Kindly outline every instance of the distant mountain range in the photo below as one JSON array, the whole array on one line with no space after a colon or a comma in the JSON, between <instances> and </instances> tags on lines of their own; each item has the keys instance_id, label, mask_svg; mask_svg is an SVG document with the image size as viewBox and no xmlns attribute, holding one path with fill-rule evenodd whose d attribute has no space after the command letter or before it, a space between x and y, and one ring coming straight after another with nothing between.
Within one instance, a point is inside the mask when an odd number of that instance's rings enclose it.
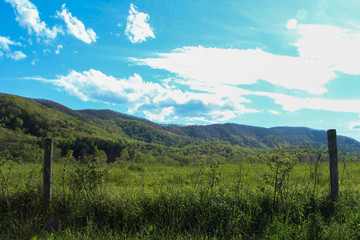
<instances>
[{"instance_id":1,"label":"distant mountain range","mask_svg":"<svg viewBox=\"0 0 360 240\"><path fill-rule=\"evenodd\" d=\"M119 141L134 145L149 145L168 148L181 148L214 143L228 144L242 148L263 149L274 147L273 138L278 144L291 146L296 145L327 145L326 131L300 127L279 127L267 128L235 124L233 123L205 125L164 125L155 123L148 120L109 110L74 110L55 102L42 99L32 99L6 94L0 94L0 141L9 142L40 139L50 136L65 145L69 145L78 139L84 139L89 138L115 142ZM338 149L347 152L360 152L360 142L346 136L337 136Z\"/></svg>"}]
</instances>

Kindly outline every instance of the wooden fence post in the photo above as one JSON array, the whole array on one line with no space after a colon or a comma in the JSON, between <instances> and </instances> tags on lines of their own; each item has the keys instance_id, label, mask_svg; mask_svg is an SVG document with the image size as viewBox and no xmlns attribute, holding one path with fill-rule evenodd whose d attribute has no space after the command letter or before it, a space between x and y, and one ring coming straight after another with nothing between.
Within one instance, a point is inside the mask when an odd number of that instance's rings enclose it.
<instances>
[{"instance_id":1,"label":"wooden fence post","mask_svg":"<svg viewBox=\"0 0 360 240\"><path fill-rule=\"evenodd\" d=\"M45 213L48 213L50 209L51 195L52 174L52 168L53 148L53 143L52 139L46 139L45 142L44 163L44 171L43 178L44 182L43 191L43 209Z\"/></svg>"},{"instance_id":2,"label":"wooden fence post","mask_svg":"<svg viewBox=\"0 0 360 240\"><path fill-rule=\"evenodd\" d=\"M338 172L338 158L337 151L336 134L336 130L334 129L329 129L331 130L327 130L328 147L329 153L330 173L330 175L331 191L330 196L333 201L337 199L339 191Z\"/></svg>"}]
</instances>

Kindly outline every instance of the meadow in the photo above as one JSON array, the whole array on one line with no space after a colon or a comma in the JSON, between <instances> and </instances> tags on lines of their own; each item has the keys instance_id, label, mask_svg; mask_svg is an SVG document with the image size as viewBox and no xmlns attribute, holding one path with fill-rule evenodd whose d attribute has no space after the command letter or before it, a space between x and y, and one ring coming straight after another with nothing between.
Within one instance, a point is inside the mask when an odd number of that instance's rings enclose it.
<instances>
[{"instance_id":1,"label":"meadow","mask_svg":"<svg viewBox=\"0 0 360 240\"><path fill-rule=\"evenodd\" d=\"M278 148L276 154L268 156L229 162L215 157L205 157L197 159L194 163L182 166L169 162L150 162L121 161L110 164L102 163L98 158L90 157L82 161L75 161L70 154L54 163L53 170L52 200L50 212L44 213L42 209L42 174L43 168L41 163L23 163L6 160L3 154L0 169L0 239L358 239L360 235L360 161L339 161L339 172L340 194L336 202L329 198L329 165L326 159L307 157L307 161L299 161L291 155L282 155Z\"/></svg>"}]
</instances>

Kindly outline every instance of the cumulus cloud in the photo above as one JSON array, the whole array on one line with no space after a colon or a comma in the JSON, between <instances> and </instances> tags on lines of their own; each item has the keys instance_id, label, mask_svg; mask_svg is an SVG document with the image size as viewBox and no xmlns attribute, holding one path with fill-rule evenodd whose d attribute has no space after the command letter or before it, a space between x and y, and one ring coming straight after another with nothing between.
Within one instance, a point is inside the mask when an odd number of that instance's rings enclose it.
<instances>
[{"instance_id":1,"label":"cumulus cloud","mask_svg":"<svg viewBox=\"0 0 360 240\"><path fill-rule=\"evenodd\" d=\"M129 15L127 19L127 23L125 31L125 34L132 43L140 43L145 41L149 38L155 38L155 36L152 29L148 23L147 22L150 18L148 14L142 12L138 12L136 7L132 4L130 4L130 6Z\"/></svg>"},{"instance_id":2,"label":"cumulus cloud","mask_svg":"<svg viewBox=\"0 0 360 240\"><path fill-rule=\"evenodd\" d=\"M21 43L15 42L9 39L11 38L7 37L0 36L0 57L2 57L5 55L7 57L16 61L21 60L27 57L23 52L19 51L11 51L10 46L21 46ZM6 54L3 53L5 52Z\"/></svg>"},{"instance_id":3,"label":"cumulus cloud","mask_svg":"<svg viewBox=\"0 0 360 240\"><path fill-rule=\"evenodd\" d=\"M336 76L334 72L325 65L318 61L312 59L286 56L269 53L259 49L231 49L209 48L200 46L196 47L184 47L173 51L169 53L159 53L156 57L143 59L131 58L130 60L138 64L147 65L155 69L163 69L174 73L180 77L187 80L189 84L199 83L212 84L229 84L233 85L244 84L251 84L255 83L259 80L263 80L290 89L302 90L314 94L321 94L326 92L324 84Z\"/></svg>"},{"instance_id":4,"label":"cumulus cloud","mask_svg":"<svg viewBox=\"0 0 360 240\"><path fill-rule=\"evenodd\" d=\"M128 107L128 112L132 114L141 113L153 120L162 121L171 121L175 116L180 118L187 119L195 117L221 121L243 113L257 112L254 110L245 108L241 103L241 97L234 98L207 93L197 93L182 91L178 89L170 88L162 84L144 81L140 75L136 74L128 78L121 79L106 75L99 71L91 69L88 71L80 72L72 71L66 75L59 75L56 79L28 78L42 81L53 84L63 89L68 93L85 101L96 101L114 104L121 104Z\"/></svg>"},{"instance_id":5,"label":"cumulus cloud","mask_svg":"<svg viewBox=\"0 0 360 240\"><path fill-rule=\"evenodd\" d=\"M16 20L20 26L26 28L30 34L34 34L38 37L42 37L45 42L56 38L58 33L64 34L61 26L54 26L51 28L47 27L46 23L40 19L39 12L37 8L33 3L28 0L4 0L11 4L15 11L16 16ZM61 11L56 11L56 16L63 20L67 27L67 31L69 35L72 35L76 38L84 42L89 44L93 42L96 42L97 36L93 29L89 28L85 28L84 24L69 12L64 3Z\"/></svg>"},{"instance_id":6,"label":"cumulus cloud","mask_svg":"<svg viewBox=\"0 0 360 240\"><path fill-rule=\"evenodd\" d=\"M61 12L57 11L57 16L65 22L67 26L67 31L69 34L82 41L89 44L93 42L96 42L97 36L93 29L89 28L85 28L84 24L69 12L64 3L62 6L62 10Z\"/></svg>"},{"instance_id":7,"label":"cumulus cloud","mask_svg":"<svg viewBox=\"0 0 360 240\"><path fill-rule=\"evenodd\" d=\"M288 21L286 26L288 30L289 29L296 29L298 27L298 23L296 19L292 19Z\"/></svg>"},{"instance_id":8,"label":"cumulus cloud","mask_svg":"<svg viewBox=\"0 0 360 240\"><path fill-rule=\"evenodd\" d=\"M34 34L39 37L42 37L46 39L52 39L56 38L57 34L63 30L55 26L51 29L47 27L45 22L41 21L37 7L31 2L27 0L4 0L11 4L15 11L16 17L16 21L19 22L20 26L26 28L30 34Z\"/></svg>"}]
</instances>

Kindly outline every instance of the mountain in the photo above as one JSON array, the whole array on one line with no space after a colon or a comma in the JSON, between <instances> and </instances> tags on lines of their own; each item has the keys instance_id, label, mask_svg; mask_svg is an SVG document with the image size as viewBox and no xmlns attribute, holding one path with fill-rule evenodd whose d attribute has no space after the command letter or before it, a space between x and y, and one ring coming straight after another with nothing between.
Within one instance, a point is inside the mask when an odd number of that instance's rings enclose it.
<instances>
[{"instance_id":1,"label":"mountain","mask_svg":"<svg viewBox=\"0 0 360 240\"><path fill-rule=\"evenodd\" d=\"M317 130L301 127L279 127L267 128L235 124L231 123L207 125L202 126L196 125L183 126L179 125L161 125L148 120L109 110L73 110L53 101L41 99L32 99L6 94L0 94L0 140L5 143L2 148L10 147L20 143L31 145L37 144L41 147L41 141L47 137L52 137L63 154L69 150L73 150L77 158L92 151L93 145L104 151L111 161L120 156L124 149L134 156L138 151L144 154L149 153L156 156L184 156L190 152L195 155L197 149L199 153L219 153L220 151L241 153L255 149L266 149L274 146L273 138L278 144L290 146L303 145L327 145L326 131ZM352 138L342 136L338 136L338 149L347 152L360 152L360 143Z\"/></svg>"}]
</instances>

